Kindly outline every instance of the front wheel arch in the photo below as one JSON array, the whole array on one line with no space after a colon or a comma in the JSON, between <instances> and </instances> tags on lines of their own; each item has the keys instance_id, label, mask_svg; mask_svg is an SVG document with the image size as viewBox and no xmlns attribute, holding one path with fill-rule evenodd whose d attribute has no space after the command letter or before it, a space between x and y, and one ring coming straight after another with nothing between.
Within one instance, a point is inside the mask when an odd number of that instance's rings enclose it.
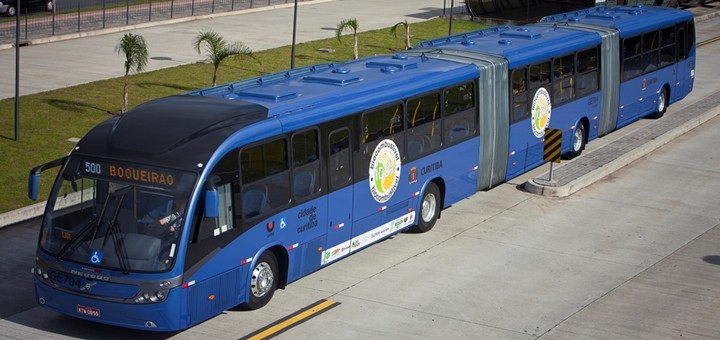
<instances>
[{"instance_id":1,"label":"front wheel arch","mask_svg":"<svg viewBox=\"0 0 720 340\"><path fill-rule=\"evenodd\" d=\"M243 310L256 310L266 305L272 298L276 290L285 286L287 281L287 255L283 251L279 251L276 247L272 247L261 252L251 269L247 278L247 301L239 306ZM256 274L267 277L268 273L272 277L272 281L267 287L255 287L264 280ZM260 296L257 296L257 290L266 292Z\"/></svg>"}]
</instances>

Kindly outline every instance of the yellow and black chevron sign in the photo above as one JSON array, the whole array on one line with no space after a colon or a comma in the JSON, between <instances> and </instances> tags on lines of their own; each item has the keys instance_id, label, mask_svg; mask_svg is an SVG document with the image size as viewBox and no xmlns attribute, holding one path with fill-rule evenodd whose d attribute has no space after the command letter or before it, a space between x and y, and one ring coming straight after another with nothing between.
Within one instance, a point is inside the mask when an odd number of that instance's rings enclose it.
<instances>
[{"instance_id":1,"label":"yellow and black chevron sign","mask_svg":"<svg viewBox=\"0 0 720 340\"><path fill-rule=\"evenodd\" d=\"M551 162L560 163L561 155L562 130L557 129L551 129L549 128L545 130L544 147L544 161Z\"/></svg>"}]
</instances>

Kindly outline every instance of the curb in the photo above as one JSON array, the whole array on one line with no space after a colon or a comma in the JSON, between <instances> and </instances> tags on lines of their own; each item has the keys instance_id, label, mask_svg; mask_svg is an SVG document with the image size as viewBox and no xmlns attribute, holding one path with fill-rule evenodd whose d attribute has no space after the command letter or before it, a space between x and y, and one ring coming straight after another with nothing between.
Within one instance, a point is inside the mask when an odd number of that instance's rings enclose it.
<instances>
[{"instance_id":1,"label":"curb","mask_svg":"<svg viewBox=\"0 0 720 340\"><path fill-rule=\"evenodd\" d=\"M41 216L44 212L45 207L47 202L45 201L40 203L39 203L28 206L4 213L0 214L0 228L35 218Z\"/></svg>"},{"instance_id":2,"label":"curb","mask_svg":"<svg viewBox=\"0 0 720 340\"><path fill-rule=\"evenodd\" d=\"M524 185L524 189L531 193L543 196L554 197L566 197L592 184L640 158L659 148L678 137L686 133L720 114L720 105L689 120L685 123L649 141L642 146L620 156L597 169L581 176L565 185L559 186L553 186L553 184L543 179L548 177L548 172L527 181Z\"/></svg>"}]
</instances>

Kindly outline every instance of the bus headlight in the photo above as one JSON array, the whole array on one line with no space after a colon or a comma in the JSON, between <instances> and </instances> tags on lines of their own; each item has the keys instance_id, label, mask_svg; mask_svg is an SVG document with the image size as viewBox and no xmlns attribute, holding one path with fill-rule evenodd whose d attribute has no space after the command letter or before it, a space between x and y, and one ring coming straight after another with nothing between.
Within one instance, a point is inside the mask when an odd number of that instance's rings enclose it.
<instances>
[{"instance_id":1,"label":"bus headlight","mask_svg":"<svg viewBox=\"0 0 720 340\"><path fill-rule=\"evenodd\" d=\"M155 303L164 301L167 297L168 290L162 290L158 291L150 292L152 291L146 291L140 292L134 301L137 303Z\"/></svg>"}]
</instances>

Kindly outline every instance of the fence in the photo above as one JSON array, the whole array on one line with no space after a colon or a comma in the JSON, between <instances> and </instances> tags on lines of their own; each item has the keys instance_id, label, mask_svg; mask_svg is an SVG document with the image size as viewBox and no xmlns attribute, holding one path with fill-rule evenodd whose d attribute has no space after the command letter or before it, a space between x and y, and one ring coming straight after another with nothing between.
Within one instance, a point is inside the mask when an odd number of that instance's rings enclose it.
<instances>
[{"instance_id":1,"label":"fence","mask_svg":"<svg viewBox=\"0 0 720 340\"><path fill-rule=\"evenodd\" d=\"M79 0L74 2L62 0L55 0L54 12L47 12L42 8L21 8L19 30L21 43L26 43L35 39L67 34L92 31L108 28L186 17L276 5L295 2L292 0L151 0ZM15 43L17 23L16 17L0 16L0 44ZM302 2L312 0L297 0Z\"/></svg>"}]
</instances>

